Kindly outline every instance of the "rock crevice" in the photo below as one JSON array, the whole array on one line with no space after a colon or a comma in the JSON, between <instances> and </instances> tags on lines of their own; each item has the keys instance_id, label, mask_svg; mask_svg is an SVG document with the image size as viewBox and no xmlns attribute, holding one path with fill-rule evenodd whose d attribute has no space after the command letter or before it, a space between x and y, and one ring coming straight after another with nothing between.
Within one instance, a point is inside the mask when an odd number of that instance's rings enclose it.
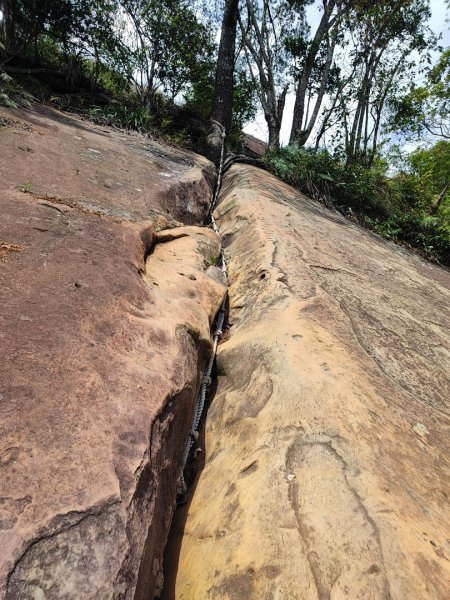
<instances>
[{"instance_id":1,"label":"rock crevice","mask_svg":"<svg viewBox=\"0 0 450 600\"><path fill-rule=\"evenodd\" d=\"M189 430L202 371L211 345L211 325L225 295L225 285L215 276L213 262L220 253L220 240L211 230L193 225L203 222L211 195L214 167L200 157L110 130L99 135L91 125L39 107L20 116L33 125L19 132L9 127L2 128L2 157L0 161L0 189L3 217L0 226L0 341L2 352L0 383L1 430L0 453L0 596L9 600L45 598L148 599L158 585L162 554L173 510L184 447ZM33 149L25 164L17 149L18 135Z\"/></svg>"}]
</instances>

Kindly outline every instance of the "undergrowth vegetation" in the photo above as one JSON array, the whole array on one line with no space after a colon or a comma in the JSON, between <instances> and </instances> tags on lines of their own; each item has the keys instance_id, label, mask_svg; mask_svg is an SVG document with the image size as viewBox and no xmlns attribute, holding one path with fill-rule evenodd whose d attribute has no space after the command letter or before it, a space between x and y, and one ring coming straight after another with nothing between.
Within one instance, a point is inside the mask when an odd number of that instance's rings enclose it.
<instances>
[{"instance_id":1,"label":"undergrowth vegetation","mask_svg":"<svg viewBox=\"0 0 450 600\"><path fill-rule=\"evenodd\" d=\"M29 108L34 100L44 102L65 111L75 112L95 122L128 130L134 130L164 139L168 142L201 150L206 140L215 87L215 52L214 30L207 15L201 19L194 3L184 0L154 0L118 2L114 0L87 1L69 0L51 0L42 4L21 2L12 3L8 21L3 14L5 7L0 1L0 104L9 108ZM255 113L254 87L236 65L234 114L229 139L231 145L238 144L244 121ZM12 30L8 31L8 23L13 23Z\"/></svg>"},{"instance_id":2,"label":"undergrowth vegetation","mask_svg":"<svg viewBox=\"0 0 450 600\"><path fill-rule=\"evenodd\" d=\"M337 209L350 218L386 238L412 247L428 259L450 266L450 210L448 206L450 197L447 182L449 166L450 142L443 141L430 149L421 149L404 158L397 173L389 176L387 162L378 158L370 168L360 164L347 164L341 157L333 155L326 150L317 151L296 146L290 146L269 152L265 158L266 164L275 175L309 196Z\"/></svg>"}]
</instances>

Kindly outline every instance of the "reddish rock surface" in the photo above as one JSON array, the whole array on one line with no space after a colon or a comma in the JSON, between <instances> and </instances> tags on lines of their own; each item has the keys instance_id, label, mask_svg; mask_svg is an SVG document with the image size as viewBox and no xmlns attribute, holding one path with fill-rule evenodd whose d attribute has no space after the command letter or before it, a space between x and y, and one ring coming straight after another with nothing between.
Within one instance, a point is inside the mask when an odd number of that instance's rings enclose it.
<instances>
[{"instance_id":1,"label":"reddish rock surface","mask_svg":"<svg viewBox=\"0 0 450 600\"><path fill-rule=\"evenodd\" d=\"M0 419L0 597L9 599L152 598L174 502L184 444L190 425L201 370L210 347L210 324L222 300L224 288L205 273L220 251L220 240L208 229L186 226L159 232L170 225L201 222L209 200L213 171L208 161L135 135L126 135L41 108L30 111L0 111L0 308Z\"/></svg>"},{"instance_id":2,"label":"reddish rock surface","mask_svg":"<svg viewBox=\"0 0 450 600\"><path fill-rule=\"evenodd\" d=\"M194 153L178 150L136 134L128 134L101 126L38 105L33 111L8 111L0 108L0 191L24 190L36 198L48 196L52 201L66 203L111 216L131 220L149 219L161 214L186 224L195 224L202 221L206 213L214 174L212 164Z\"/></svg>"}]
</instances>

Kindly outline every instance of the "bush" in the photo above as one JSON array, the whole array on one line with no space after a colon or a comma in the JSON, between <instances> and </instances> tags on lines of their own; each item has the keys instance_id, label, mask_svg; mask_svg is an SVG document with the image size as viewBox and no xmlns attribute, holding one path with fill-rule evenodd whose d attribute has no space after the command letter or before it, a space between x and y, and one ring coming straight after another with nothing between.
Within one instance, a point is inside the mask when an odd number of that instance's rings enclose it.
<instances>
[{"instance_id":1,"label":"bush","mask_svg":"<svg viewBox=\"0 0 450 600\"><path fill-rule=\"evenodd\" d=\"M14 109L20 107L30 108L33 97L27 92L12 78L0 70L0 105L2 105Z\"/></svg>"},{"instance_id":2,"label":"bush","mask_svg":"<svg viewBox=\"0 0 450 600\"><path fill-rule=\"evenodd\" d=\"M450 226L443 207L437 216L431 216L427 213L432 195L413 174L401 173L389 178L386 173L386 165L379 159L372 168L356 164L348 165L325 150L318 151L290 146L276 151L271 151L266 155L265 160L270 170L281 179L299 189L307 195L322 202L327 205L331 203L343 213L386 238L408 245L418 250L423 256L446 265L450 265Z\"/></svg>"},{"instance_id":3,"label":"bush","mask_svg":"<svg viewBox=\"0 0 450 600\"><path fill-rule=\"evenodd\" d=\"M426 257L450 266L450 230L438 218L434 217L409 214L404 214L394 219L395 223L399 230L396 239L403 241L416 248L420 249Z\"/></svg>"},{"instance_id":4,"label":"bush","mask_svg":"<svg viewBox=\"0 0 450 600\"><path fill-rule=\"evenodd\" d=\"M131 129L143 132L149 131L153 124L153 120L149 110L141 106L130 106L125 103L116 102L112 102L104 107L90 106L88 113L97 120L108 124L112 124L127 129Z\"/></svg>"},{"instance_id":5,"label":"bush","mask_svg":"<svg viewBox=\"0 0 450 600\"><path fill-rule=\"evenodd\" d=\"M395 202L395 197L390 188L384 174L385 166L381 164L371 168L355 164L348 166L325 150L316 151L295 146L289 146L276 151L269 152L265 159L270 169L279 177L313 198L322 201L327 205L331 202L345 212L351 211L360 214L367 214L373 218L382 217L387 217L390 213Z\"/></svg>"}]
</instances>

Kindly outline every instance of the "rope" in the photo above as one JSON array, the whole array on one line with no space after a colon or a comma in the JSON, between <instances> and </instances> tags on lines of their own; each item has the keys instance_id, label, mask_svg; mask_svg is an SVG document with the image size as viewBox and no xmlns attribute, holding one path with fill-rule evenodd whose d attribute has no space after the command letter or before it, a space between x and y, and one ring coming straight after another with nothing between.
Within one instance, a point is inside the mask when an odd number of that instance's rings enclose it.
<instances>
[{"instance_id":1,"label":"rope","mask_svg":"<svg viewBox=\"0 0 450 600\"><path fill-rule=\"evenodd\" d=\"M222 141L221 146L221 150L220 161L219 166L218 177L210 208L209 215L214 228L213 214L212 214L216 206L218 197L221 187L224 168L224 161L225 157L224 155L226 134L225 129L222 124L216 121L211 121L220 128L221 132Z\"/></svg>"},{"instance_id":2,"label":"rope","mask_svg":"<svg viewBox=\"0 0 450 600\"><path fill-rule=\"evenodd\" d=\"M186 491L186 484L184 480L184 472L192 447L199 436L198 429L203 412L208 388L211 384L211 376L214 363L216 357L218 344L223 332L223 328L226 312L227 296L226 294L216 317L212 351L205 367L195 408L190 432L185 445L179 485L179 495L184 495ZM226 135L224 127L220 123L213 121L221 130L222 141L221 146L221 153L217 181L209 211L209 217L212 227L216 234L220 236L220 232L214 217L213 212L216 206L222 183L225 153L225 141ZM224 251L222 247L221 252L221 268L226 280L228 275Z\"/></svg>"}]
</instances>

